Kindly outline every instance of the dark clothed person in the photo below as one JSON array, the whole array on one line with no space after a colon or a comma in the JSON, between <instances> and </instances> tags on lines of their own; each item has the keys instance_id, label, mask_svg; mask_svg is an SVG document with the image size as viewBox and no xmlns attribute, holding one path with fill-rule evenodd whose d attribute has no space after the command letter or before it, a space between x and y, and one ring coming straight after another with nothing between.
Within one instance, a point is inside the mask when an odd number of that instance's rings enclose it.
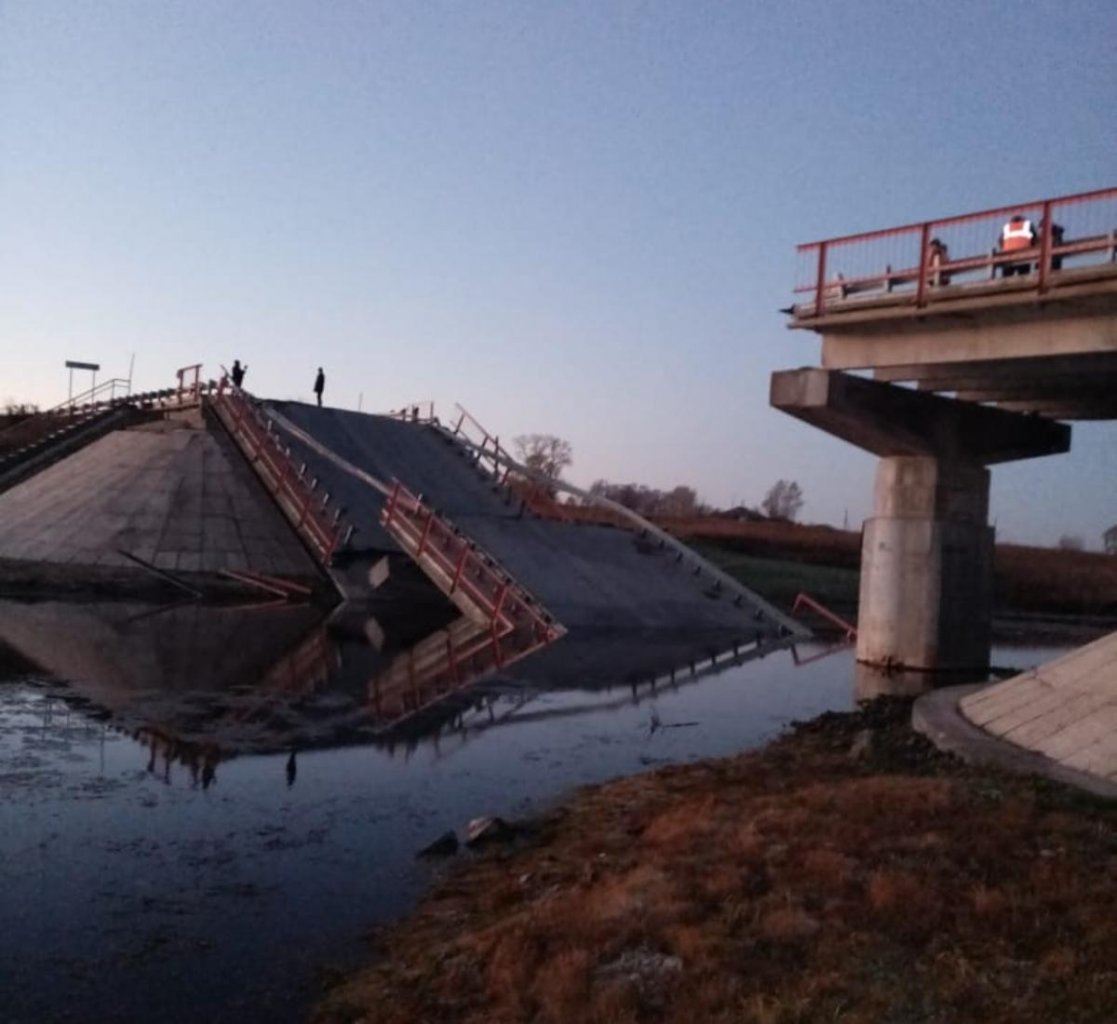
<instances>
[{"instance_id":1,"label":"dark clothed person","mask_svg":"<svg viewBox=\"0 0 1117 1024\"><path fill-rule=\"evenodd\" d=\"M325 384L325 376L322 368L319 366L314 385L314 391L316 396L318 408L322 406L322 396Z\"/></svg>"}]
</instances>

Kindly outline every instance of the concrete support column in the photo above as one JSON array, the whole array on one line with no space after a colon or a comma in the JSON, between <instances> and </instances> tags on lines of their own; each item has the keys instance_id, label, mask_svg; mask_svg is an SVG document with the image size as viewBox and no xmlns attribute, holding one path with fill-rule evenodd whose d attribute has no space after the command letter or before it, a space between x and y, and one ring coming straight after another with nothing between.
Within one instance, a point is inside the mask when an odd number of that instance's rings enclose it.
<instances>
[{"instance_id":1,"label":"concrete support column","mask_svg":"<svg viewBox=\"0 0 1117 1024\"><path fill-rule=\"evenodd\" d=\"M875 482L875 515L864 526L857 653L858 660L869 664L932 671L984 668L990 663L993 554L993 530L987 524L990 472L978 463L932 456L895 456L881 459Z\"/></svg>"}]
</instances>

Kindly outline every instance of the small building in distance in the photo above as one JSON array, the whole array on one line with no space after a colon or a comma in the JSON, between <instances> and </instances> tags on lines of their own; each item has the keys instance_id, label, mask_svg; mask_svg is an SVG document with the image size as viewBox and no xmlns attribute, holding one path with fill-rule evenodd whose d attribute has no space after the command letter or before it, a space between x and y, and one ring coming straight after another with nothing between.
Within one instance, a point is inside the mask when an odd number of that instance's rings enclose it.
<instances>
[{"instance_id":1,"label":"small building in distance","mask_svg":"<svg viewBox=\"0 0 1117 1024\"><path fill-rule=\"evenodd\" d=\"M1117 524L1105 531L1103 538L1104 549L1106 553L1117 555Z\"/></svg>"}]
</instances>

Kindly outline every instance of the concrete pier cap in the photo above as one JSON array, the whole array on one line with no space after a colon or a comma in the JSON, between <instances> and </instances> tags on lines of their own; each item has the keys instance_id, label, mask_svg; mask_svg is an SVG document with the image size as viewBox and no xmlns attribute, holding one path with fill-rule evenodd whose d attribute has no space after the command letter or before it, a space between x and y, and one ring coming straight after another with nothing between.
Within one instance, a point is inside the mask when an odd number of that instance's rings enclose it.
<instances>
[{"instance_id":1,"label":"concrete pier cap","mask_svg":"<svg viewBox=\"0 0 1117 1024\"><path fill-rule=\"evenodd\" d=\"M874 513L863 528L857 659L869 665L928 672L982 670L990 659L994 531L988 526L989 464L1066 452L1070 446L1071 427L1055 421L961 401L832 370L813 368L774 373L771 382L771 405L879 456L874 492Z\"/></svg>"}]
</instances>

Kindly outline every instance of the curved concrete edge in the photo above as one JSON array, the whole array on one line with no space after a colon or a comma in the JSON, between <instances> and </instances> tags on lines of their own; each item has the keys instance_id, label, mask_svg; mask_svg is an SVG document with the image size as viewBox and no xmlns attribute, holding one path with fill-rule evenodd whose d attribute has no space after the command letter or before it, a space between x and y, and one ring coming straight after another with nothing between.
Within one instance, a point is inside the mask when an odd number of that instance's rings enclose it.
<instances>
[{"instance_id":1,"label":"curved concrete edge","mask_svg":"<svg viewBox=\"0 0 1117 1024\"><path fill-rule=\"evenodd\" d=\"M991 684L971 684L934 690L918 698L912 708L912 728L925 736L941 750L954 754L968 763L994 767L1017 773L1038 775L1056 782L1078 788L1099 797L1117 801L1117 783L1063 766L1041 754L1026 749L991 735L965 718L959 707L961 699Z\"/></svg>"}]
</instances>

